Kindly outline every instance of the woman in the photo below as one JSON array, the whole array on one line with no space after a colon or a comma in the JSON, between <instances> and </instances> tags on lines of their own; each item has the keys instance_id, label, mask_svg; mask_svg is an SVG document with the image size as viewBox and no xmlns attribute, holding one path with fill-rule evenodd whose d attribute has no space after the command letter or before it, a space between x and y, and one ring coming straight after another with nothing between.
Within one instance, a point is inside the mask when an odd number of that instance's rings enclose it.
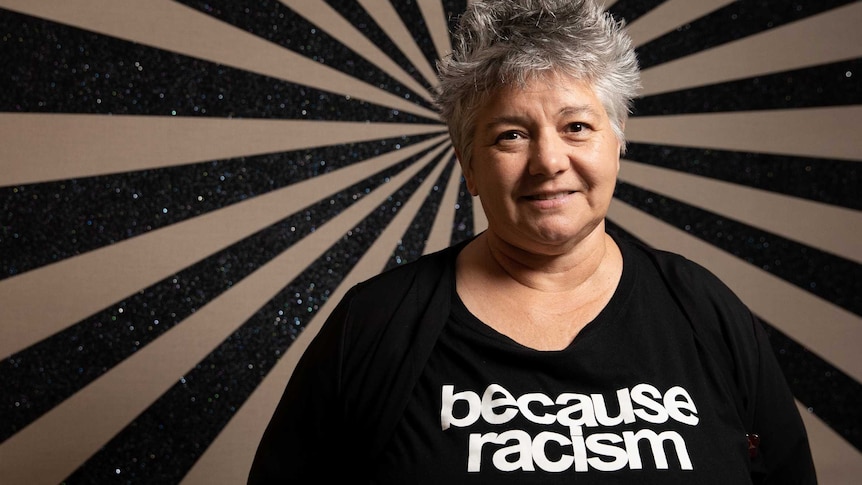
<instances>
[{"instance_id":1,"label":"woman","mask_svg":"<svg viewBox=\"0 0 862 485\"><path fill-rule=\"evenodd\" d=\"M816 483L804 428L762 329L744 305L709 272L680 257L612 238L605 230L605 216L614 190L627 113L638 84L638 68L630 43L622 28L590 1L548 0L475 0L461 19L453 55L442 63L438 104L449 129L470 192L481 199L489 229L473 239L355 286L338 306L298 366L260 446L250 478L251 483L309 482L344 476L358 483L608 483L669 484Z\"/></svg>"}]
</instances>

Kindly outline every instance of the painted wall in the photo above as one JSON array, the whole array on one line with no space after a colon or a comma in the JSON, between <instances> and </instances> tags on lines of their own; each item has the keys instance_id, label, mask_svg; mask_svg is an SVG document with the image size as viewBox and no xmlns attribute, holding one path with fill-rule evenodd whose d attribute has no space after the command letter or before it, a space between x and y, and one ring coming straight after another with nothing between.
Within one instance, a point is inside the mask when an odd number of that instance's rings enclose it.
<instances>
[{"instance_id":1,"label":"painted wall","mask_svg":"<svg viewBox=\"0 0 862 485\"><path fill-rule=\"evenodd\" d=\"M449 49L447 18L463 9L463 0L308 0L258 1L0 0L0 227L0 483L243 483L256 445L296 359L347 287L380 271L479 232L486 224L478 205L465 196L449 142L430 105L435 59ZM860 404L862 400L862 204L858 164L862 157L862 3L846 1L606 0L609 10L628 21L643 67L644 90L627 128L629 146L609 219L614 229L654 246L680 252L710 268L739 293L769 328L776 351L808 425L822 484L850 483L862 475Z\"/></svg>"}]
</instances>

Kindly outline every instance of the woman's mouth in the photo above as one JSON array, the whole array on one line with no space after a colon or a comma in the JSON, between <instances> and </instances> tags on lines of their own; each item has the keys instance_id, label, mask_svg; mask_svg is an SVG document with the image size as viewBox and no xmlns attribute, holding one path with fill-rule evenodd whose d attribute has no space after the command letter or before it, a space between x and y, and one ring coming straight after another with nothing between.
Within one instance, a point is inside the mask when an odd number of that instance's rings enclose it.
<instances>
[{"instance_id":1,"label":"woman's mouth","mask_svg":"<svg viewBox=\"0 0 862 485\"><path fill-rule=\"evenodd\" d=\"M563 192L545 193L530 195L526 197L531 200L551 200L560 199L566 197L574 192L568 191Z\"/></svg>"}]
</instances>

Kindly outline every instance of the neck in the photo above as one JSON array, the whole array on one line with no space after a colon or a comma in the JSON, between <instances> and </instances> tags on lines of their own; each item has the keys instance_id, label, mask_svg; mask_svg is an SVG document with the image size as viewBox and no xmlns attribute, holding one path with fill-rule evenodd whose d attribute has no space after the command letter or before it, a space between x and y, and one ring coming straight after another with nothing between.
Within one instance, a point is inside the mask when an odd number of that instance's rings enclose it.
<instances>
[{"instance_id":1,"label":"neck","mask_svg":"<svg viewBox=\"0 0 862 485\"><path fill-rule=\"evenodd\" d=\"M604 259L615 254L616 246L612 239L604 231L604 227L600 226L585 238L569 247L557 248L553 251L539 252L530 251L513 245L489 232L484 233L478 242L485 246L483 261L492 274L500 278L506 278L524 287L545 292L561 292L575 290L592 281L602 273Z\"/></svg>"}]
</instances>

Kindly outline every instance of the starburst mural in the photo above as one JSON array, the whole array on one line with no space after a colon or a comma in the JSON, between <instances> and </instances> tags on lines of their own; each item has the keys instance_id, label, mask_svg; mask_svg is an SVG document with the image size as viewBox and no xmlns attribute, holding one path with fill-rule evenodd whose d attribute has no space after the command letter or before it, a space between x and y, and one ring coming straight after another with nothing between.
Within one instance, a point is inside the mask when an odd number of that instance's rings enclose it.
<instances>
[{"instance_id":1,"label":"starburst mural","mask_svg":"<svg viewBox=\"0 0 862 485\"><path fill-rule=\"evenodd\" d=\"M447 135L432 106L435 60L449 51L451 21L465 8L464 0L179 0L0 0L0 45L4 61L0 99L0 465L2 483L243 483L256 445L297 358L346 289L375 274L481 232L487 224L479 206L466 191ZM862 224L859 170L862 116L862 3L850 1L605 0L609 12L627 21L642 65L644 86L626 130L629 143L608 223L613 232L698 260L726 281L763 321L808 426L823 483L862 473L860 413L862 368Z\"/></svg>"}]
</instances>

